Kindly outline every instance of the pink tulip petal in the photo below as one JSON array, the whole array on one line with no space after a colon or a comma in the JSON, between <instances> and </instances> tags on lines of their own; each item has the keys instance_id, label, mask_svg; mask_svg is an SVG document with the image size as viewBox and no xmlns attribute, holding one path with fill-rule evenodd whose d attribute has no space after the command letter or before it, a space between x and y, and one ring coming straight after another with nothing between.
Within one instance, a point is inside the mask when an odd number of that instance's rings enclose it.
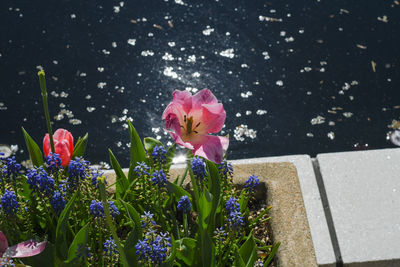
<instances>
[{"instance_id":1,"label":"pink tulip petal","mask_svg":"<svg viewBox=\"0 0 400 267\"><path fill-rule=\"evenodd\" d=\"M203 104L202 107L202 115L201 122L203 123L207 133L215 133L219 132L222 128L224 124L226 117L226 113L224 109L222 104L218 103L216 104Z\"/></svg>"},{"instance_id":2,"label":"pink tulip petal","mask_svg":"<svg viewBox=\"0 0 400 267\"><path fill-rule=\"evenodd\" d=\"M1 257L8 247L8 242L6 237L3 232L0 231L0 257Z\"/></svg>"},{"instance_id":3,"label":"pink tulip petal","mask_svg":"<svg viewBox=\"0 0 400 267\"><path fill-rule=\"evenodd\" d=\"M177 144L185 147L189 149L193 150L194 148L192 144L188 142L184 142L181 137L181 136L173 132L170 132L170 134L174 140Z\"/></svg>"},{"instance_id":4,"label":"pink tulip petal","mask_svg":"<svg viewBox=\"0 0 400 267\"><path fill-rule=\"evenodd\" d=\"M195 144L195 148L193 152L194 155L203 157L215 163L219 164L222 162L224 154L225 154L229 145L229 139L226 137L207 135L205 139L207 140L202 144L196 145Z\"/></svg>"},{"instance_id":5,"label":"pink tulip petal","mask_svg":"<svg viewBox=\"0 0 400 267\"><path fill-rule=\"evenodd\" d=\"M217 104L218 102L218 100L217 99L209 89L204 89L193 95L192 100L193 109L200 109L203 104Z\"/></svg>"},{"instance_id":6,"label":"pink tulip petal","mask_svg":"<svg viewBox=\"0 0 400 267\"><path fill-rule=\"evenodd\" d=\"M7 248L7 249L3 256L5 257L16 258L30 257L33 256L40 254L45 248L46 247L47 241L42 242L32 241L34 240L30 240L28 241L22 242L14 246Z\"/></svg>"},{"instance_id":7,"label":"pink tulip petal","mask_svg":"<svg viewBox=\"0 0 400 267\"><path fill-rule=\"evenodd\" d=\"M191 110L192 106L192 96L189 92L185 90L183 91L175 90L173 93L173 103L175 103L181 105L183 109L186 114Z\"/></svg>"},{"instance_id":8,"label":"pink tulip petal","mask_svg":"<svg viewBox=\"0 0 400 267\"><path fill-rule=\"evenodd\" d=\"M212 136L206 134L219 132L224 125L226 114L222 104L218 103L218 101L209 89L203 89L193 96L188 91L174 91L173 96L173 100L167 107L163 113L162 118L165 122L165 126L177 144L193 150L194 155L202 156L214 162L219 163L221 162L229 144L229 139L225 137ZM190 130L186 128L191 127Z\"/></svg>"}]
</instances>

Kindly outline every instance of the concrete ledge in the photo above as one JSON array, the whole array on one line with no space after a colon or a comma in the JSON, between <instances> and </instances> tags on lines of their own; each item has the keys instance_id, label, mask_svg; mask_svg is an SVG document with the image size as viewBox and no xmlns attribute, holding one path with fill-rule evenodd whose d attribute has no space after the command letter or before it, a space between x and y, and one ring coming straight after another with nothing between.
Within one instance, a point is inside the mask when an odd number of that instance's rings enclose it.
<instances>
[{"instance_id":1,"label":"concrete ledge","mask_svg":"<svg viewBox=\"0 0 400 267\"><path fill-rule=\"evenodd\" d=\"M267 187L267 203L272 206L270 213L271 216L270 225L274 242L280 241L281 245L278 251L276 261L277 266L317 266L311 234L304 205L297 173L294 163L285 162L277 163L269 162L250 164L247 163L241 164L233 160L235 171L234 183L244 183L251 174L259 176L261 182L265 183Z\"/></svg>"},{"instance_id":2,"label":"concrete ledge","mask_svg":"<svg viewBox=\"0 0 400 267\"><path fill-rule=\"evenodd\" d=\"M259 176L260 182L265 183L267 190L267 204L272 206L270 213L271 217L270 226L274 242L280 241L281 245L278 251L276 260L277 266L318 266L314 248L313 241L302 196L302 191L307 193L307 202L310 202L317 206L318 196L313 196L313 194L318 192L314 185L310 187L308 184L315 180L312 169L311 161L308 155L295 156L268 158L262 158L243 160L230 161L234 166L234 183L243 184L251 174ZM324 232L323 219L316 220L319 216L323 216L323 212L317 216L310 210L309 218L315 218L312 223L318 227L313 230ZM171 180L183 171L183 165L178 165L171 168ZM111 184L115 176L113 171L107 171L106 174ZM316 244L323 244L320 248L325 249L331 243L320 240ZM299 181L303 180L304 191ZM298 172L300 177L307 176L306 178L298 179ZM319 248L320 254L324 251ZM311 192L308 188L313 188ZM125 173L129 170L124 169ZM324 259L324 253L321 258Z\"/></svg>"},{"instance_id":3,"label":"concrete ledge","mask_svg":"<svg viewBox=\"0 0 400 267\"><path fill-rule=\"evenodd\" d=\"M311 159L308 155L290 155L292 156L269 157L250 159L236 160L232 161L233 164L238 165L257 163L288 162L293 163L296 168L301 191L313 243L316 259L318 266L331 267L336 266L336 261L328 228L318 186ZM287 198L292 199L292 197L288 194Z\"/></svg>"}]
</instances>

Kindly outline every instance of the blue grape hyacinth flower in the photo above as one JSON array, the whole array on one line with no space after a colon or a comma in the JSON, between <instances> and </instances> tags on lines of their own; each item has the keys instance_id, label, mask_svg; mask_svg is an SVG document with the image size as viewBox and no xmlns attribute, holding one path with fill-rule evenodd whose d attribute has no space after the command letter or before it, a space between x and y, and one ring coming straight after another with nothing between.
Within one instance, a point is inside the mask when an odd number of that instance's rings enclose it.
<instances>
[{"instance_id":1,"label":"blue grape hyacinth flower","mask_svg":"<svg viewBox=\"0 0 400 267\"><path fill-rule=\"evenodd\" d=\"M259 185L259 180L257 176L253 175L251 175L245 183L244 187L246 191L246 192L250 193L250 192L254 193Z\"/></svg>"},{"instance_id":2,"label":"blue grape hyacinth flower","mask_svg":"<svg viewBox=\"0 0 400 267\"><path fill-rule=\"evenodd\" d=\"M1 198L1 208L4 212L4 213L8 215L12 215L16 214L19 209L19 204L17 200L16 194L12 191L10 191L6 189L5 192Z\"/></svg>"},{"instance_id":3,"label":"blue grape hyacinth flower","mask_svg":"<svg viewBox=\"0 0 400 267\"><path fill-rule=\"evenodd\" d=\"M181 197L177 205L177 209L183 211L185 213L186 213L190 212L191 208L191 203L188 197L188 196L185 195Z\"/></svg>"},{"instance_id":4,"label":"blue grape hyacinth flower","mask_svg":"<svg viewBox=\"0 0 400 267\"><path fill-rule=\"evenodd\" d=\"M160 163L162 164L166 162L166 155L167 151L161 146L156 145L153 149L152 156L153 161L156 163Z\"/></svg>"},{"instance_id":5,"label":"blue grape hyacinth flower","mask_svg":"<svg viewBox=\"0 0 400 267\"><path fill-rule=\"evenodd\" d=\"M155 171L152 176L152 179L153 185L157 185L160 188L165 187L167 182L166 176L162 169L158 171Z\"/></svg>"}]
</instances>

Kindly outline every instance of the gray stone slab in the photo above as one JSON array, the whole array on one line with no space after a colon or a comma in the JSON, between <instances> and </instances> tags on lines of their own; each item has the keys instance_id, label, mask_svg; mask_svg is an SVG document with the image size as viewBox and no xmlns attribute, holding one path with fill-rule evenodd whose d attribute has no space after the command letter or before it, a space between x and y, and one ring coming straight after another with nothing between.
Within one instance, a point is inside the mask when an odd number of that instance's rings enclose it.
<instances>
[{"instance_id":1,"label":"gray stone slab","mask_svg":"<svg viewBox=\"0 0 400 267\"><path fill-rule=\"evenodd\" d=\"M311 158L307 155L290 155L292 156L269 157L249 159L237 160L229 161L235 164L244 164L276 162L292 162L296 167L298 175L304 203L308 220L318 266L336 266L336 261L324 212L312 164Z\"/></svg>"},{"instance_id":2,"label":"gray stone slab","mask_svg":"<svg viewBox=\"0 0 400 267\"><path fill-rule=\"evenodd\" d=\"M317 158L325 187L341 254L345 266L400 266L400 149L385 149L365 151L319 154Z\"/></svg>"}]
</instances>

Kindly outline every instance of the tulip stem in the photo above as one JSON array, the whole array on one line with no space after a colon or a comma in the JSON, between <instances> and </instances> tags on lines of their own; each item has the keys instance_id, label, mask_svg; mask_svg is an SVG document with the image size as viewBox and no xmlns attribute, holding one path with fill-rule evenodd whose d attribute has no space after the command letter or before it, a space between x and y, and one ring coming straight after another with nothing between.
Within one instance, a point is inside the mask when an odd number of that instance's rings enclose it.
<instances>
[{"instance_id":1,"label":"tulip stem","mask_svg":"<svg viewBox=\"0 0 400 267\"><path fill-rule=\"evenodd\" d=\"M49 135L50 139L51 151L54 155L55 152L53 136L53 131L52 131L50 118L48 105L47 96L47 92L45 76L45 72L42 70L41 69L38 73L41 91L42 98L43 102L43 106L45 114L46 122Z\"/></svg>"}]
</instances>

